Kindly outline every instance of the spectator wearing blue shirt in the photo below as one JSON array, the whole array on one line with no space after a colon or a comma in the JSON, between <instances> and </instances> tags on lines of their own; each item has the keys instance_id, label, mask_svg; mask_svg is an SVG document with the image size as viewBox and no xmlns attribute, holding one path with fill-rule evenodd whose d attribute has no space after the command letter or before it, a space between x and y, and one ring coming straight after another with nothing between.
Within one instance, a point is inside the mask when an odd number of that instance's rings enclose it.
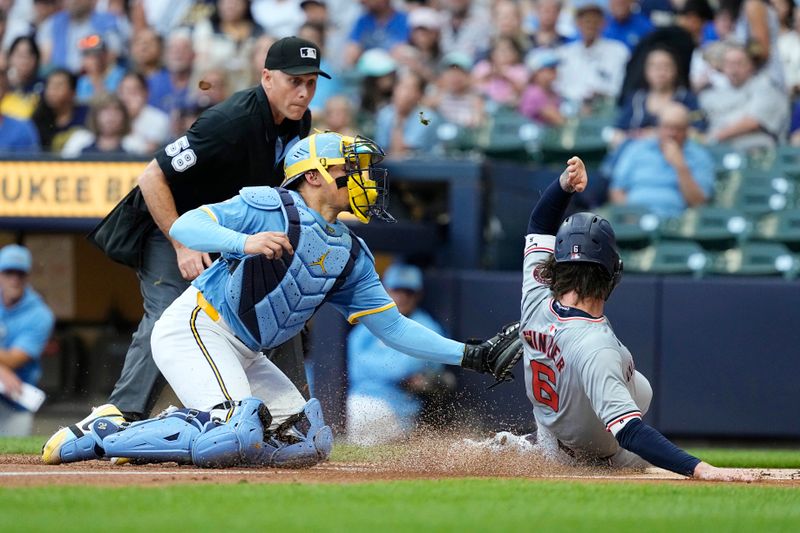
<instances>
[{"instance_id":1,"label":"spectator wearing blue shirt","mask_svg":"<svg viewBox=\"0 0 800 533\"><path fill-rule=\"evenodd\" d=\"M388 347L360 323L349 334L347 344L349 385L347 403L347 435L350 442L360 445L369 446L397 440L407 436L414 427L423 404L417 393L432 387L432 377L441 371L442 366L412 357ZM418 307L423 295L423 276L419 268L410 265L395 263L385 270L382 282L401 313L437 333L443 334L441 326L425 311Z\"/></svg>"},{"instance_id":2,"label":"spectator wearing blue shirt","mask_svg":"<svg viewBox=\"0 0 800 533\"><path fill-rule=\"evenodd\" d=\"M712 157L701 145L687 139L690 121L688 108L679 103L673 102L664 106L659 116L657 138L632 141L625 146L612 172L609 196L612 203L644 206L663 218L679 216L686 208L704 204L711 195L714 183L714 167Z\"/></svg>"},{"instance_id":3,"label":"spectator wearing blue shirt","mask_svg":"<svg viewBox=\"0 0 800 533\"><path fill-rule=\"evenodd\" d=\"M606 17L606 26L603 32L603 37L621 42L627 46L629 50L633 49L645 35L649 34L654 29L653 25L648 18L640 13L632 11L635 0L609 0L608 8L609 12Z\"/></svg>"},{"instance_id":4,"label":"spectator wearing blue shirt","mask_svg":"<svg viewBox=\"0 0 800 533\"><path fill-rule=\"evenodd\" d=\"M322 55L320 62L320 68L324 71L333 74L331 79L321 77L318 79L316 91L309 107L313 114L321 113L330 97L343 93L344 89L337 71L330 61L326 60L325 45L326 40L325 33L325 27L319 24L306 22L302 25L298 31L298 37L312 42L320 48Z\"/></svg>"},{"instance_id":5,"label":"spectator wearing blue shirt","mask_svg":"<svg viewBox=\"0 0 800 533\"><path fill-rule=\"evenodd\" d=\"M65 68L73 72L78 72L81 65L81 59L78 42L91 35L102 35L104 39L111 42L111 47L115 54L120 52L122 27L117 16L109 12L103 12L96 10L97 0L70 0L64 3L65 8L42 22L36 34L37 42L42 54L42 65L53 68Z\"/></svg>"},{"instance_id":6,"label":"spectator wearing blue shirt","mask_svg":"<svg viewBox=\"0 0 800 533\"><path fill-rule=\"evenodd\" d=\"M11 244L0 249L0 367L4 376L2 383L13 387L10 396L0 393L0 436L24 436L30 434L33 420L33 414L25 410L11 399L14 390L18 390L21 381L35 386L41 375L40 357L52 332L54 321L54 316L39 294L29 286L28 280L32 265L31 255L27 248ZM13 372L15 377L9 376Z\"/></svg>"},{"instance_id":7,"label":"spectator wearing blue shirt","mask_svg":"<svg viewBox=\"0 0 800 533\"><path fill-rule=\"evenodd\" d=\"M80 41L79 46L82 55L81 64L82 75L78 79L76 93L78 101L82 103L88 103L94 97L105 94L114 94L125 73L125 69L115 63L105 41L98 35L92 35Z\"/></svg>"},{"instance_id":8,"label":"spectator wearing blue shirt","mask_svg":"<svg viewBox=\"0 0 800 533\"><path fill-rule=\"evenodd\" d=\"M31 121L27 120L18 120L4 114L0 114L0 152L8 151L13 152L39 152L40 148L39 137L36 129ZM8 82L7 75L5 70L0 69L0 100L2 100L6 93L8 88Z\"/></svg>"},{"instance_id":9,"label":"spectator wearing blue shirt","mask_svg":"<svg viewBox=\"0 0 800 533\"><path fill-rule=\"evenodd\" d=\"M408 72L399 78L393 92L391 104L384 107L377 114L374 138L379 145L385 147L387 155L396 156L406 156L414 153L429 152L437 146L436 129L439 119L431 109L421 105L421 101L424 94L425 83L418 75Z\"/></svg>"},{"instance_id":10,"label":"spectator wearing blue shirt","mask_svg":"<svg viewBox=\"0 0 800 533\"><path fill-rule=\"evenodd\" d=\"M391 0L361 0L366 12L357 19L351 32L345 52L345 64L353 66L364 51L374 48L379 48L390 51L394 46L408 42L409 36L409 28L406 14L396 10L392 7Z\"/></svg>"}]
</instances>

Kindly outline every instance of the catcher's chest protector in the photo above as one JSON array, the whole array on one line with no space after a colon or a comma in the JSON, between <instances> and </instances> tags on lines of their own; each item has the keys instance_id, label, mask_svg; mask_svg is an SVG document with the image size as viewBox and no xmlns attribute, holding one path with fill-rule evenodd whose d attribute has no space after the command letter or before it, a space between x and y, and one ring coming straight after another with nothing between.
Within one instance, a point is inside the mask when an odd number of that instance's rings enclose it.
<instances>
[{"instance_id":1,"label":"catcher's chest protector","mask_svg":"<svg viewBox=\"0 0 800 533\"><path fill-rule=\"evenodd\" d=\"M336 231L330 226L321 226L315 217L302 206L298 208L289 192L284 188L251 188L258 196L248 197L248 189L243 189L242 196L249 205L262 209L280 208L283 212L286 225L285 230L295 253L291 255L284 253L280 259L268 259L263 254L248 256L236 265L226 285L226 300L231 309L235 311L245 331L237 331L248 346L254 349L274 347L294 337L329 295L343 284L353 267L360 248L357 239L352 237L347 229Z\"/></svg>"}]
</instances>

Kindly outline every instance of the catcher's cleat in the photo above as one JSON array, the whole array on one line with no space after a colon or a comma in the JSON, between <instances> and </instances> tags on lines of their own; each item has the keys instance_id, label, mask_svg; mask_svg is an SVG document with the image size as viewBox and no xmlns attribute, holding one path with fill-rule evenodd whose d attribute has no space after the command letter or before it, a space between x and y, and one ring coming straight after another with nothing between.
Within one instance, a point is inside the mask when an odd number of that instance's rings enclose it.
<instances>
[{"instance_id":1,"label":"catcher's cleat","mask_svg":"<svg viewBox=\"0 0 800 533\"><path fill-rule=\"evenodd\" d=\"M96 438L94 434L98 428L93 428L93 423L101 418L110 423L101 425L117 428L126 422L119 410L113 404L105 404L93 409L91 414L76 424L59 429L44 445L42 451L42 459L44 463L54 465L71 462L101 458L103 453L99 445L102 437Z\"/></svg>"}]
</instances>

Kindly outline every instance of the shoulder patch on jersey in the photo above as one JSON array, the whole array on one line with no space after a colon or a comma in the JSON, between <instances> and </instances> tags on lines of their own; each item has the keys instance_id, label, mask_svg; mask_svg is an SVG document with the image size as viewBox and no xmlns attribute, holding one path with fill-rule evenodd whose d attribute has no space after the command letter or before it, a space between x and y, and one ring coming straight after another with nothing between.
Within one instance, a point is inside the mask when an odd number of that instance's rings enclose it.
<instances>
[{"instance_id":1,"label":"shoulder patch on jersey","mask_svg":"<svg viewBox=\"0 0 800 533\"><path fill-rule=\"evenodd\" d=\"M542 277L541 273L544 267L544 264L540 263L533 270L532 274L533 278L537 283L545 285L549 282Z\"/></svg>"},{"instance_id":2,"label":"shoulder patch on jersey","mask_svg":"<svg viewBox=\"0 0 800 533\"><path fill-rule=\"evenodd\" d=\"M279 194L273 187L261 186L259 187L245 187L240 190L240 195L244 202L253 207L264 210L275 210L280 208L282 204Z\"/></svg>"}]
</instances>

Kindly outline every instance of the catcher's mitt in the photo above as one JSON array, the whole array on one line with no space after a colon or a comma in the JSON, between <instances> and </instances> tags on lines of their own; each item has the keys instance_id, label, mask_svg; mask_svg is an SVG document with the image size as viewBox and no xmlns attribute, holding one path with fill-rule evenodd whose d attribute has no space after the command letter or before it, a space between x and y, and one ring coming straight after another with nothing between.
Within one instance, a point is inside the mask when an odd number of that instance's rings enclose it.
<instances>
[{"instance_id":1,"label":"catcher's mitt","mask_svg":"<svg viewBox=\"0 0 800 533\"><path fill-rule=\"evenodd\" d=\"M505 326L494 336L484 341L468 340L465 344L465 350L461 366L482 373L491 373L498 382L511 381L513 377L511 370L521 357L523 352L522 342L519 333L520 325L518 321Z\"/></svg>"}]
</instances>

